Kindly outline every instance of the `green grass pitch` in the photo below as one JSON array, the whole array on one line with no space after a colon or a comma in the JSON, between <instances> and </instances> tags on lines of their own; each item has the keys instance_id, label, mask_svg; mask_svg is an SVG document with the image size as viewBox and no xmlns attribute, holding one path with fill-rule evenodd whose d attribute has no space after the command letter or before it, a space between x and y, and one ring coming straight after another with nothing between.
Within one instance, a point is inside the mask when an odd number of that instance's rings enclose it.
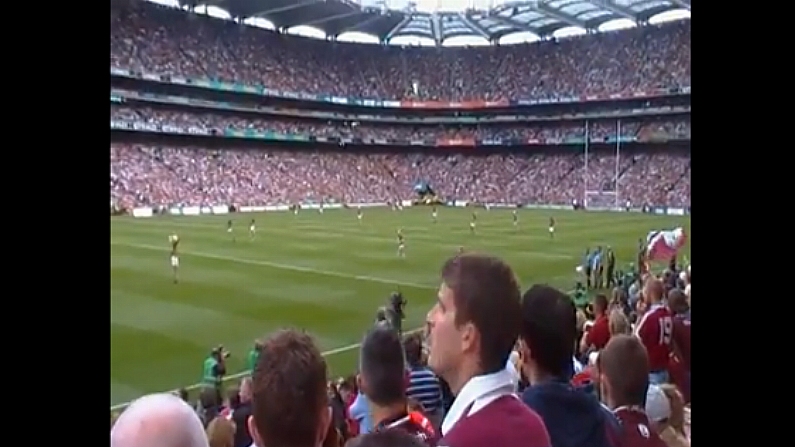
<instances>
[{"instance_id":1,"label":"green grass pitch","mask_svg":"<svg viewBox=\"0 0 795 447\"><path fill-rule=\"evenodd\" d=\"M408 299L406 328L418 328L435 299L441 263L463 246L468 250L496 254L511 263L524 287L543 281L569 291L577 279L575 269L585 248L608 244L616 250L619 268L634 260L638 239L651 230L683 226L690 232L690 217L662 216L627 213L519 210L520 226L513 227L510 209L478 210L477 234L469 234L470 209L439 208L439 223L432 224L428 207L400 210L364 209L362 222L357 221L354 210L304 211L297 215L284 212L187 217L111 218L111 409L142 394L188 386L199 381L202 361L212 347L222 342L231 352L231 373L243 370L243 358L255 339L285 325L308 329L326 352L332 374L349 374L355 367L357 342L373 320L376 308L384 303L391 292L400 289ZM171 283L168 235L174 231L180 236L180 284ZM400 260L396 254L396 229L402 228L406 237L407 257ZM558 221L555 239L551 241L547 229L550 215ZM254 217L258 231L253 241L249 238L248 223ZM234 220L235 243L226 232L226 220ZM689 254L689 244L682 252Z\"/></svg>"}]
</instances>

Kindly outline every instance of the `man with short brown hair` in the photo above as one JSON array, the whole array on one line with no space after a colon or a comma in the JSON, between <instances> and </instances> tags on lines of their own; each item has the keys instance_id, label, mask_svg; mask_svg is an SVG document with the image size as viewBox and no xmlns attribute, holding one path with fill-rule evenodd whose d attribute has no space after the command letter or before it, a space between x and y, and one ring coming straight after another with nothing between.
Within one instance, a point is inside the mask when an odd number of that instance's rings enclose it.
<instances>
[{"instance_id":1,"label":"man with short brown hair","mask_svg":"<svg viewBox=\"0 0 795 447\"><path fill-rule=\"evenodd\" d=\"M530 447L551 447L550 438L540 417L520 401L514 393L514 376L505 368L519 334L521 319L520 289L512 269L503 261L494 257L465 253L447 260L441 271L442 280L436 304L427 314L430 347L429 366L448 383L456 398L442 424L442 438L438 445L448 447L517 446Z\"/></svg>"},{"instance_id":2,"label":"man with short brown hair","mask_svg":"<svg viewBox=\"0 0 795 447\"><path fill-rule=\"evenodd\" d=\"M614 413L621 425L619 433L621 447L666 447L664 443L653 429L646 413L644 405L649 384L649 359L645 348L638 338L630 335L617 335L612 337L597 359L601 399Z\"/></svg>"},{"instance_id":3,"label":"man with short brown hair","mask_svg":"<svg viewBox=\"0 0 795 447\"><path fill-rule=\"evenodd\" d=\"M331 412L326 391L327 379L326 362L311 337L302 331L288 329L276 332L263 342L262 349L252 376L252 415L248 421L249 431L257 447L277 446L284 447L320 447L331 423Z\"/></svg>"}]
</instances>

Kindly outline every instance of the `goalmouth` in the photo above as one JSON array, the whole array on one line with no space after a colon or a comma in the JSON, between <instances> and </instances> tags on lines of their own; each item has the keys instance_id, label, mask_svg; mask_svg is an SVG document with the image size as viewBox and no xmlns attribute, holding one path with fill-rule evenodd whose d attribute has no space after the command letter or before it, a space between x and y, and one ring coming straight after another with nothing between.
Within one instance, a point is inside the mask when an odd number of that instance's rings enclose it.
<instances>
[{"instance_id":1,"label":"goalmouth","mask_svg":"<svg viewBox=\"0 0 795 447\"><path fill-rule=\"evenodd\" d=\"M589 162L591 157L590 146L591 137L590 132L590 123L586 119L585 124L584 153L585 159L584 163L583 180L584 189L582 202L586 210L622 210L620 191L620 184L619 180L620 172L621 126L621 121L617 119L615 129L615 145L608 158L614 157L612 176L605 178L600 178L598 169L590 169Z\"/></svg>"}]
</instances>

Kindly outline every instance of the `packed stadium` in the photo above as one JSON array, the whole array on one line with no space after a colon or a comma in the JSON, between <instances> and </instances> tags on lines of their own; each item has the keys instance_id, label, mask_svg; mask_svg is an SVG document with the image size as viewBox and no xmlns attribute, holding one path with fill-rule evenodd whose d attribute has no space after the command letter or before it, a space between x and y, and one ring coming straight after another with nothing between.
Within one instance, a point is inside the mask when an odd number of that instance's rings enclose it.
<instances>
[{"instance_id":1,"label":"packed stadium","mask_svg":"<svg viewBox=\"0 0 795 447\"><path fill-rule=\"evenodd\" d=\"M111 447L176 447L465 446L690 446L691 32L689 0L440 0L436 1L372 0L111 0Z\"/></svg>"}]
</instances>

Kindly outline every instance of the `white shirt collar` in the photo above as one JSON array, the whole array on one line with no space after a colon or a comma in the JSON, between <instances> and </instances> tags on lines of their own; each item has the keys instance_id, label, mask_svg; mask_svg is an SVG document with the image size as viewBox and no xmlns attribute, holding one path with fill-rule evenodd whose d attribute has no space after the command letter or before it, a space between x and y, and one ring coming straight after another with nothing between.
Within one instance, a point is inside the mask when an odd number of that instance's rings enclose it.
<instances>
[{"instance_id":1,"label":"white shirt collar","mask_svg":"<svg viewBox=\"0 0 795 447\"><path fill-rule=\"evenodd\" d=\"M514 375L506 368L496 373L477 376L470 379L463 387L456 397L452 406L444 418L442 425L442 435L448 433L459 420L480 410L493 401L500 397L507 395L515 395Z\"/></svg>"}]
</instances>

